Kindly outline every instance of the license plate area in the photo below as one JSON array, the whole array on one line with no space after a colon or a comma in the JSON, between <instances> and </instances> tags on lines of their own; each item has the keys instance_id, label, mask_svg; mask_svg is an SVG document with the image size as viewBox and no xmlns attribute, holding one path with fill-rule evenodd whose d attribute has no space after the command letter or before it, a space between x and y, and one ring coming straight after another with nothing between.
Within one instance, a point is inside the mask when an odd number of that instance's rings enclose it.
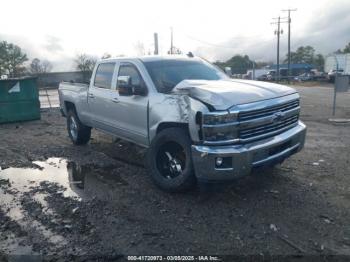
<instances>
[{"instance_id":1,"label":"license plate area","mask_svg":"<svg viewBox=\"0 0 350 262\"><path fill-rule=\"evenodd\" d=\"M291 141L286 141L288 142L285 142L270 149L269 150L268 154L270 155L268 156L272 156L284 151L285 150L291 147Z\"/></svg>"}]
</instances>

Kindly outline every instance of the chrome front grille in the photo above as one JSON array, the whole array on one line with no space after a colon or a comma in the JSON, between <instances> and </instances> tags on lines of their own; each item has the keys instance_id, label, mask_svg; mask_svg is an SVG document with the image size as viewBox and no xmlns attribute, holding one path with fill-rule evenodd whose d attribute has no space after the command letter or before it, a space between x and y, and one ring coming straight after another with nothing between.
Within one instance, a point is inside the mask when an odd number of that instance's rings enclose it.
<instances>
[{"instance_id":1,"label":"chrome front grille","mask_svg":"<svg viewBox=\"0 0 350 262\"><path fill-rule=\"evenodd\" d=\"M293 116L285 119L279 122L270 124L267 124L253 128L244 129L239 131L239 138L242 139L247 139L254 138L256 139L261 137L262 136L266 136L273 133L280 132L281 132L288 129L293 126L298 122L298 114Z\"/></svg>"},{"instance_id":2,"label":"chrome front grille","mask_svg":"<svg viewBox=\"0 0 350 262\"><path fill-rule=\"evenodd\" d=\"M299 95L297 93L287 96L234 106L227 111L232 117L232 121L229 121L221 123L210 123L202 124L200 134L202 137L205 145L223 145L247 143L274 136L290 129L298 124L300 108ZM223 115L227 113L221 112L220 113L215 112L210 115ZM237 119L233 119L235 115Z\"/></svg>"},{"instance_id":3,"label":"chrome front grille","mask_svg":"<svg viewBox=\"0 0 350 262\"><path fill-rule=\"evenodd\" d=\"M240 122L240 126L238 134L238 137L241 141L254 140L274 135L283 132L296 125L299 119L299 109L300 111L299 103L299 99L295 99L284 103L255 110L239 112L238 117L238 121Z\"/></svg>"},{"instance_id":4,"label":"chrome front grille","mask_svg":"<svg viewBox=\"0 0 350 262\"><path fill-rule=\"evenodd\" d=\"M267 116L272 115L278 112L284 112L299 107L299 99L296 99L283 104L265 108L261 109L244 112L240 112L238 116L238 120L241 121L251 120L255 118L258 118Z\"/></svg>"}]
</instances>

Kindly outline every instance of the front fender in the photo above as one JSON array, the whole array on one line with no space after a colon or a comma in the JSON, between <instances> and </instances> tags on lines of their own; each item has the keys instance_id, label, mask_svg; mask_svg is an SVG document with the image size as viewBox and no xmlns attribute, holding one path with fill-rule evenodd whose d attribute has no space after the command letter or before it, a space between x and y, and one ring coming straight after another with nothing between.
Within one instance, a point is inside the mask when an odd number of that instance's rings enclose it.
<instances>
[{"instance_id":1,"label":"front fender","mask_svg":"<svg viewBox=\"0 0 350 262\"><path fill-rule=\"evenodd\" d=\"M174 127L177 124L186 124L192 141L199 141L199 137L198 132L200 127L196 122L196 115L198 111L208 111L205 105L198 101L191 98L187 95L173 94L163 94L165 95L158 96L150 101L149 112L149 143L153 140L157 133L158 127L163 123L172 123Z\"/></svg>"}]
</instances>

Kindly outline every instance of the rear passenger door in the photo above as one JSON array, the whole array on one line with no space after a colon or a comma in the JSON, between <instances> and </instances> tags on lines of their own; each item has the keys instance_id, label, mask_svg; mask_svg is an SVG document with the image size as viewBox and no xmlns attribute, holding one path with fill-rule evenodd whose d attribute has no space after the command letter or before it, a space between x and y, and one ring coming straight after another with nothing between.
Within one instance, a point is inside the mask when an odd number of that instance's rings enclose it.
<instances>
[{"instance_id":1,"label":"rear passenger door","mask_svg":"<svg viewBox=\"0 0 350 262\"><path fill-rule=\"evenodd\" d=\"M114 62L106 62L104 63L100 63L97 68L95 73L94 78L91 82L88 93L88 102L91 119L94 127L104 130L108 132L114 132L114 128L111 125L111 119L110 119L113 114L111 106L112 104L111 100L115 95L115 90L112 90L112 84L114 80L114 74L116 63Z\"/></svg>"}]
</instances>

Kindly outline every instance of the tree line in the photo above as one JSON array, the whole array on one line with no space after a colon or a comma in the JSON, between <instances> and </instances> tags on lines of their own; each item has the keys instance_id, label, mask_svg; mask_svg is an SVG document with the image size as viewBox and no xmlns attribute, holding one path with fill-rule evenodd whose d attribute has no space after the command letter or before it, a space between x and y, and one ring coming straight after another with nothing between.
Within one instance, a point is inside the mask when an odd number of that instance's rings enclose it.
<instances>
[{"instance_id":1,"label":"tree line","mask_svg":"<svg viewBox=\"0 0 350 262\"><path fill-rule=\"evenodd\" d=\"M274 62L256 62L250 59L248 55L235 55L223 63L221 60L214 63L223 69L226 67L231 67L232 74L245 74L248 69L252 69L253 67L258 68L262 68L268 65L274 64ZM315 66L318 70L322 71L324 66L325 61L325 57L321 53L317 53L314 47L308 45L306 46L299 46L296 50L291 52L291 64L306 63ZM343 49L339 49L333 53L339 54L346 53L350 53L350 41ZM284 63L288 63L288 54L286 54L285 59L280 62Z\"/></svg>"},{"instance_id":2,"label":"tree line","mask_svg":"<svg viewBox=\"0 0 350 262\"><path fill-rule=\"evenodd\" d=\"M53 67L51 62L45 59L41 60L39 58L35 58L29 61L27 54L18 46L12 43L5 41L0 41L0 75L7 75L10 77L17 77L25 75L36 75L49 72L51 71ZM84 54L78 54L74 60L76 69L83 72L87 72L91 71L95 65L97 58ZM102 59L110 57L110 54L104 54Z\"/></svg>"},{"instance_id":3,"label":"tree line","mask_svg":"<svg viewBox=\"0 0 350 262\"><path fill-rule=\"evenodd\" d=\"M7 41L0 41L0 76L5 74L11 77L15 77L30 74L35 75L52 71L52 64L47 60L42 60L35 58L29 62L27 55L20 47L12 43L8 43ZM222 68L231 67L232 73L237 74L245 74L248 69L257 68L261 68L267 65L273 64L273 62L257 62L250 59L248 55L240 55L236 54L225 62L218 61L214 63ZM291 63L305 63L313 65L318 69L322 71L325 61L324 55L316 52L315 47L309 46L301 46L291 53ZM91 72L93 69L97 61L96 57L85 54L78 54L74 60L76 69L82 72ZM339 54L344 53L350 53L350 41L343 49L339 49L333 53ZM111 57L111 54L106 53L100 59L105 59ZM286 54L285 59L281 62L286 63L288 62L288 54Z\"/></svg>"},{"instance_id":4,"label":"tree line","mask_svg":"<svg viewBox=\"0 0 350 262\"><path fill-rule=\"evenodd\" d=\"M4 41L0 42L0 75L7 74L11 75L9 76L14 76L19 75L25 71L25 67L23 65L28 59L26 54L22 51L20 47L11 43L5 42L7 41Z\"/></svg>"},{"instance_id":5,"label":"tree line","mask_svg":"<svg viewBox=\"0 0 350 262\"><path fill-rule=\"evenodd\" d=\"M48 72L52 70L52 64L47 60L41 60L37 58L32 59L29 65L25 66L25 63L29 61L26 53L18 46L12 43L5 41L0 41L0 76L5 74L11 77L16 77L29 74L36 74Z\"/></svg>"},{"instance_id":6,"label":"tree line","mask_svg":"<svg viewBox=\"0 0 350 262\"><path fill-rule=\"evenodd\" d=\"M12 43L5 41L0 41L0 75L7 75L10 77L17 77L27 75L36 75L49 72L51 71L53 67L51 62L45 59L41 60L39 58L35 58L29 61L27 54L18 46ZM85 54L77 54L74 60L75 65L75 69L79 71L88 73L92 71L97 61L96 57ZM112 56L106 52L101 58L102 59L110 58Z\"/></svg>"}]
</instances>

